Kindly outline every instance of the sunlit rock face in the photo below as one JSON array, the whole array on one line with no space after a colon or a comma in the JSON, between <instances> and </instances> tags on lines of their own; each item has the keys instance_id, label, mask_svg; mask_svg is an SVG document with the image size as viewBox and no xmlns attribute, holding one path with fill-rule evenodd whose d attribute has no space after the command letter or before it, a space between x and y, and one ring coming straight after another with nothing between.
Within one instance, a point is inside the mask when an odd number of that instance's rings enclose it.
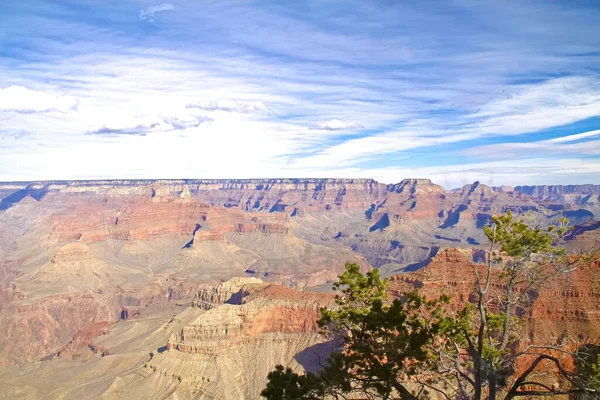
<instances>
[{"instance_id":1,"label":"sunlit rock face","mask_svg":"<svg viewBox=\"0 0 600 400\"><path fill-rule=\"evenodd\" d=\"M541 215L543 209L551 211L543 218L555 218L560 212L578 224L569 247L590 246L598 240L596 221L600 218L597 185L539 188L492 188L478 182L450 191L426 179L405 179L391 186L368 179L263 179L259 180L123 180L19 183L0 183L0 364L32 362L57 353L88 327L134 319L148 307L160 307L179 301L227 304L229 289L197 296L198 290L211 287L235 277L249 278L299 289L326 289L342 270L346 261L359 263L364 271L376 266L386 275L418 270L449 247L468 252L486 244L482 228L492 216L510 209L517 213L530 210Z\"/></svg>"},{"instance_id":2,"label":"sunlit rock face","mask_svg":"<svg viewBox=\"0 0 600 400\"><path fill-rule=\"evenodd\" d=\"M600 338L600 261L594 261L566 274L559 274L537 290L532 302L531 313L526 316L525 334L519 341L518 345L523 347L530 344L542 344L562 342L568 349L575 350L584 343L589 342L596 343ZM437 254L425 267L415 272L393 276L391 283L392 292L398 295L404 292L418 288L422 294L431 297L447 294L451 297L450 312L455 312L463 308L466 303L474 300L475 267L483 268L481 264L485 262L483 251L468 249L444 249ZM490 298L504 289L501 285L491 285ZM516 367L524 368L525 360ZM500 270L493 273L499 274Z\"/></svg>"}]
</instances>

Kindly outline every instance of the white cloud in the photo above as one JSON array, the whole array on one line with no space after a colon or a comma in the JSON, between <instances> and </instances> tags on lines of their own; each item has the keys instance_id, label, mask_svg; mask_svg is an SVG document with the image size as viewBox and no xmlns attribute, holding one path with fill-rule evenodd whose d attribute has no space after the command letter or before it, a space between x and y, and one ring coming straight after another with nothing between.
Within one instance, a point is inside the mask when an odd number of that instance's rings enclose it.
<instances>
[{"instance_id":1,"label":"white cloud","mask_svg":"<svg viewBox=\"0 0 600 400\"><path fill-rule=\"evenodd\" d=\"M478 180L489 186L506 185L556 184L558 182L564 184L580 184L597 183L597 175L600 170L600 160L584 160L576 158L554 158L532 157L533 158L520 160L516 164L513 159L475 163L469 163L428 167L398 167L363 169L344 169L329 171L333 176L346 177L359 177L372 178L387 183L395 183L404 178L428 178L448 189L457 188Z\"/></svg>"},{"instance_id":2,"label":"white cloud","mask_svg":"<svg viewBox=\"0 0 600 400\"><path fill-rule=\"evenodd\" d=\"M220 111L233 112L246 113L264 111L266 106L260 101L241 101L226 99L221 99L215 100L188 104L185 108L192 109L199 109L207 111Z\"/></svg>"},{"instance_id":3,"label":"white cloud","mask_svg":"<svg viewBox=\"0 0 600 400\"><path fill-rule=\"evenodd\" d=\"M331 119L331 120L318 124L315 129L334 131L355 130L364 128L362 125L355 122L345 122L338 119Z\"/></svg>"},{"instance_id":4,"label":"white cloud","mask_svg":"<svg viewBox=\"0 0 600 400\"><path fill-rule=\"evenodd\" d=\"M240 75L240 70L249 71L248 65L215 64L213 69L196 69L193 62L175 59L169 54L143 54L111 57L88 55L81 59L66 60L62 65L42 66L59 78L70 77L71 83L67 98L80 100L76 112L21 114L3 123L5 131L28 130L28 137L4 139L0 155L6 175L0 179L30 178L63 179L94 177L200 177L339 176L368 176L391 182L407 177L422 175L420 169L380 170L354 168L361 162L380 159L383 155L419 148L474 139L482 135L474 126L448 131L442 119L409 120L406 128L330 144L321 131L308 128L310 115L325 111L318 99L313 103L296 98L295 89L282 89L278 79L262 78L262 85L256 84L252 75ZM346 118L333 122L332 127L349 126L353 114L360 114L376 125L379 119L387 123L392 119L386 106L379 108L370 103L347 103ZM446 166L423 171L450 187L463 174L475 177L476 173L445 171ZM278 115L297 112L308 117L290 121L277 120ZM306 90L327 90L325 84L315 83ZM253 160L239 169L239 160L247 160L250 154ZM111 165L107 166L100 158L111 154ZM484 176L493 177L493 170L479 170ZM504 172L505 183L512 184L514 179ZM269 115L264 115L264 102L269 104ZM122 151L130 157L112 157ZM529 170L528 164L523 164L522 174ZM58 89L48 89L47 93L59 93ZM196 101L200 98L221 100Z\"/></svg>"},{"instance_id":5,"label":"white cloud","mask_svg":"<svg viewBox=\"0 0 600 400\"><path fill-rule=\"evenodd\" d=\"M600 80L581 77L551 79L537 84L516 85L512 89L513 95L490 100L476 113L468 117L450 116L448 121L433 119L409 121L405 130L392 131L347 141L327 148L305 158L295 160L295 164L328 167L343 164L350 166L368 160L373 160L383 155L412 149L477 139L484 136L502 135L518 135L570 123L600 115ZM597 142L585 144L575 144L559 148L550 142L534 143L512 143L484 146L465 151L469 155L495 158L518 154L530 156L532 151L553 153L560 152L596 155L600 153ZM585 133L569 141L595 136L596 133ZM347 124L337 119L333 126L340 127ZM452 121L460 122L454 126Z\"/></svg>"},{"instance_id":6,"label":"white cloud","mask_svg":"<svg viewBox=\"0 0 600 400\"><path fill-rule=\"evenodd\" d=\"M43 112L54 111L65 113L71 111L76 110L78 103L77 97L58 95L39 91L31 90L21 86L14 85L4 89L0 89L0 111L11 111L23 113Z\"/></svg>"},{"instance_id":7,"label":"white cloud","mask_svg":"<svg viewBox=\"0 0 600 400\"><path fill-rule=\"evenodd\" d=\"M432 13L425 7L398 4L384 9L375 3L357 2L343 18L331 18L338 11L316 5L305 18L277 7L260 8L256 2L185 2L185 12L170 13L163 23L144 33L122 13L113 13L120 30L101 29L91 21L65 21L46 17L37 36L21 32L30 47L22 49L23 57L0 65L0 88L14 85L42 91L52 97L79 99L79 106L71 112L7 112L0 119L0 179L115 177L175 177L370 176L390 182L427 173L456 183L461 174L477 175L444 166L444 159L464 156L463 162L490 178L495 165L473 167L473 160L455 146L433 147L491 136L518 135L599 115L600 80L588 66L594 64L595 26L588 15L578 15L566 21L566 11L523 12L523 7L456 5L473 16L474 24L457 23L454 13ZM543 153L561 159L594 152L593 144L574 143L594 136L561 141L568 146L561 156L558 143L517 144L488 150L505 156L518 153L523 159ZM139 18L149 21L177 7L168 2L142 9ZM517 173L500 168L507 184L539 167L524 161ZM562 171L555 179L570 183L575 175ZM560 28L550 41L550 15ZM340 135L363 128L370 128L360 136ZM417 167L423 163L443 166L426 170ZM9 27L16 38L21 29L15 24ZM396 165L395 169L369 169L381 165ZM418 147L424 159L409 156ZM512 26L525 26L526 33L513 31ZM37 108L71 110L69 106ZM520 15L534 18L526 25ZM581 35L570 34L581 25ZM548 79L569 73L569 78ZM399 27L398 17L408 22ZM419 26L434 26L425 32Z\"/></svg>"},{"instance_id":8,"label":"white cloud","mask_svg":"<svg viewBox=\"0 0 600 400\"><path fill-rule=\"evenodd\" d=\"M592 130L594 131L590 131L578 134L555 138L544 141L544 142L549 143L560 143L576 141L583 139L586 139L591 137L600 136L600 130Z\"/></svg>"},{"instance_id":9,"label":"white cloud","mask_svg":"<svg viewBox=\"0 0 600 400\"><path fill-rule=\"evenodd\" d=\"M430 135L426 132L409 130L391 132L348 140L342 143L324 149L316 153L294 160L290 163L296 167L304 166L313 168L317 167L328 168L344 165L350 167L362 162L376 159L382 155L395 153L412 149L456 142L476 138L474 134L458 134L442 136Z\"/></svg>"},{"instance_id":10,"label":"white cloud","mask_svg":"<svg viewBox=\"0 0 600 400\"><path fill-rule=\"evenodd\" d=\"M479 111L470 117L474 120L472 129L481 134L513 135L526 133L568 124L588 118L600 115L600 80L591 77L574 76L570 77L558 78L534 84L518 85L503 93L501 97L493 100L482 106Z\"/></svg>"},{"instance_id":11,"label":"white cloud","mask_svg":"<svg viewBox=\"0 0 600 400\"><path fill-rule=\"evenodd\" d=\"M464 151L465 154L484 158L499 159L503 159L507 157L530 157L537 154L564 154L595 155L600 156L600 140L587 140L580 142L576 141L587 139L592 139L597 136L600 136L600 130L585 132L552 139L530 142L501 143L475 147Z\"/></svg>"},{"instance_id":12,"label":"white cloud","mask_svg":"<svg viewBox=\"0 0 600 400\"><path fill-rule=\"evenodd\" d=\"M143 20L153 21L157 13L168 11L172 11L176 9L174 5L170 3L164 3L160 4L151 6L146 9L140 11L139 18Z\"/></svg>"},{"instance_id":13,"label":"white cloud","mask_svg":"<svg viewBox=\"0 0 600 400\"><path fill-rule=\"evenodd\" d=\"M144 136L151 133L155 133L177 131L184 131L189 128L196 128L201 126L206 123L213 121L213 119L208 117L197 117L190 119L180 119L173 117L167 117L151 123L141 123L137 125L121 126L110 125L108 126L104 125L100 128L86 132L86 134L93 135L135 135Z\"/></svg>"}]
</instances>

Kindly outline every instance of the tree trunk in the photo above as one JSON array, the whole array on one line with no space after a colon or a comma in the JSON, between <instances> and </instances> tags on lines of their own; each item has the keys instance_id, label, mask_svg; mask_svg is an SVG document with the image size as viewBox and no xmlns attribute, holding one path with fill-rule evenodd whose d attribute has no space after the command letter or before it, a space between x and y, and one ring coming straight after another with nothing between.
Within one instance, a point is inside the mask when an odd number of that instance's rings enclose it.
<instances>
[{"instance_id":1,"label":"tree trunk","mask_svg":"<svg viewBox=\"0 0 600 400\"><path fill-rule=\"evenodd\" d=\"M489 378L489 400L494 400L496 399L496 395L497 377L495 372L492 372Z\"/></svg>"},{"instance_id":2,"label":"tree trunk","mask_svg":"<svg viewBox=\"0 0 600 400\"><path fill-rule=\"evenodd\" d=\"M479 356L476 356L474 363L474 395L473 399L476 400L481 400L482 391L481 368L481 364Z\"/></svg>"},{"instance_id":3,"label":"tree trunk","mask_svg":"<svg viewBox=\"0 0 600 400\"><path fill-rule=\"evenodd\" d=\"M506 291L507 299L507 303L504 309L505 315L505 319L503 323L503 331L502 342L500 346L499 350L502 351L507 347L510 337L510 320L513 309L514 294L516 277L516 266L514 266Z\"/></svg>"}]
</instances>

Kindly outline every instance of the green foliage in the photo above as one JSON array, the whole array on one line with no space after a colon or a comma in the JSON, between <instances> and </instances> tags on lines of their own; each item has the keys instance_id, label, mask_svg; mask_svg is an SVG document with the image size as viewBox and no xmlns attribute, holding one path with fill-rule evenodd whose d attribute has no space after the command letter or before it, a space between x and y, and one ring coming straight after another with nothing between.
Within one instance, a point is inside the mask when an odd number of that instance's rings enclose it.
<instances>
[{"instance_id":1,"label":"green foliage","mask_svg":"<svg viewBox=\"0 0 600 400\"><path fill-rule=\"evenodd\" d=\"M309 375L300 390L300 375L285 372L280 368L269 375L269 392L263 392L263 396L284 395L289 392L300 393L296 399L311 399L329 393L366 393L377 398L388 398L394 393L408 399L415 398L405 386L406 379L424 368L429 369L434 368L433 357L433 338L448 328L450 319L444 317L444 305L450 300L446 295L434 300L427 300L416 292L407 293L403 299L395 299L389 303L386 291L388 281L380 277L378 270L372 270L363 276L357 264L347 263L344 272L333 287L341 293L336 296L335 307L321 309L322 315L319 324L325 333L333 339L341 338L344 344L342 350L331 355L326 365L318 375ZM320 385L315 383L314 376L320 381Z\"/></svg>"},{"instance_id":2,"label":"green foliage","mask_svg":"<svg viewBox=\"0 0 600 400\"><path fill-rule=\"evenodd\" d=\"M595 394L580 394L574 397L579 400L597 399L600 398L599 390L600 392L600 346L588 344L581 347L576 354L575 362L578 374L577 375L577 379L579 380L580 386L597 391Z\"/></svg>"},{"instance_id":3,"label":"green foliage","mask_svg":"<svg viewBox=\"0 0 600 400\"><path fill-rule=\"evenodd\" d=\"M358 264L346 263L346 268L333 286L337 293L333 307L323 308L318 323L324 335L341 344L340 350L332 354L318 374L299 375L280 366L270 373L268 386L261 394L268 399L306 399L343 398L350 393L371 399L386 399L395 398L415 400L427 396L425 388L445 394L449 398L495 399L498 391L504 391L505 399L518 398L522 386L531 385L531 374L542 360L554 361L559 371L564 372L559 360L546 353L544 349L556 350L556 345L534 346L535 352L519 352L519 341L523 334L528 310L532 303L530 296L551 278L577 267L558 244L569 231L568 219L559 218L550 226L540 227L529 213L516 219L509 210L505 215L493 217L493 225L483 229L490 242L486 264L475 268L474 300L453 316L445 311L450 300L446 295L430 301L415 291L391 300L387 292L388 280L382 279L377 268L363 275ZM587 389L600 386L600 360L596 352L593 358L581 359L578 385L568 393L598 393ZM539 354L538 360L531 363L526 375L514 377L517 358L525 354ZM543 396L556 394L549 386L538 385L539 390L534 392ZM409 389L415 387L416 377L421 388L420 394L415 394ZM583 257L578 260L586 262L592 259Z\"/></svg>"},{"instance_id":4,"label":"green foliage","mask_svg":"<svg viewBox=\"0 0 600 400\"><path fill-rule=\"evenodd\" d=\"M475 288L477 306L468 305L460 315L461 328L452 338L459 345L456 354L463 349L469 356L458 369L472 378L468 383L472 388L475 400L483 397L486 389L490 398L495 398L498 390L505 390L506 399L516 397L529 376L542 360L552 360L560 373L564 373L559 360L547 352L559 348L559 344L536 344L530 352L518 351L520 338L525 334L524 330L529 310L539 290L550 280L577 267L579 263L592 260L586 257L571 258L566 255L566 250L559 245L571 229L567 218L559 218L543 227L532 212L515 218L510 210L504 215L493 217L493 224L483 228L490 243L485 274L476 268L477 282ZM522 377L514 377L514 368L518 358L530 354L539 356L530 363L532 370ZM554 390L539 384L535 395L552 395Z\"/></svg>"},{"instance_id":5,"label":"green foliage","mask_svg":"<svg viewBox=\"0 0 600 400\"><path fill-rule=\"evenodd\" d=\"M508 256L517 258L526 257L534 253L538 253L549 252L556 255L561 255L565 253L565 249L559 247L554 245L557 241L565 236L571 229L566 218L559 218L556 223L543 228L536 227L526 222L526 218L515 219L509 209L505 215L493 217L493 226L484 226L484 231L489 241L500 244L501 251ZM525 216L532 219L533 215L529 214Z\"/></svg>"},{"instance_id":6,"label":"green foliage","mask_svg":"<svg viewBox=\"0 0 600 400\"><path fill-rule=\"evenodd\" d=\"M314 374L310 373L303 375L299 375L295 373L289 368L285 368L281 365L277 365L274 370L268 374L268 383L266 388L260 394L267 399L272 400L293 400L298 399L315 400L322 399L324 392L322 382Z\"/></svg>"},{"instance_id":7,"label":"green foliage","mask_svg":"<svg viewBox=\"0 0 600 400\"><path fill-rule=\"evenodd\" d=\"M324 327L333 322L340 328L350 329L350 324L360 320L370 313L371 307L375 304L382 304L387 298L386 290L388 285L388 280L381 278L378 269L370 270L365 276L360 271L360 266L355 263L346 263L344 272L339 277L339 281L333 283L333 289L342 293L336 295L335 300L336 308L332 310L325 308L321 310L322 316L319 322L319 326Z\"/></svg>"}]
</instances>

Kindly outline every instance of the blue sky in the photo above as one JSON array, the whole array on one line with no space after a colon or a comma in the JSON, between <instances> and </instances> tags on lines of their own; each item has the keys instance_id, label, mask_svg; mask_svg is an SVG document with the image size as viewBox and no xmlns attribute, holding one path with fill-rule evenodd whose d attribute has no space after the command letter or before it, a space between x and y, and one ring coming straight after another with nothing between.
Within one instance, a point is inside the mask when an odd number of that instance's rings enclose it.
<instances>
[{"instance_id":1,"label":"blue sky","mask_svg":"<svg viewBox=\"0 0 600 400\"><path fill-rule=\"evenodd\" d=\"M166 178L367 177L390 183L409 177L427 177L450 189L478 180L491 185L600 183L600 18L600 4L596 1L425 1L174 1L34 1L0 2L0 181L51 179Z\"/></svg>"}]
</instances>

